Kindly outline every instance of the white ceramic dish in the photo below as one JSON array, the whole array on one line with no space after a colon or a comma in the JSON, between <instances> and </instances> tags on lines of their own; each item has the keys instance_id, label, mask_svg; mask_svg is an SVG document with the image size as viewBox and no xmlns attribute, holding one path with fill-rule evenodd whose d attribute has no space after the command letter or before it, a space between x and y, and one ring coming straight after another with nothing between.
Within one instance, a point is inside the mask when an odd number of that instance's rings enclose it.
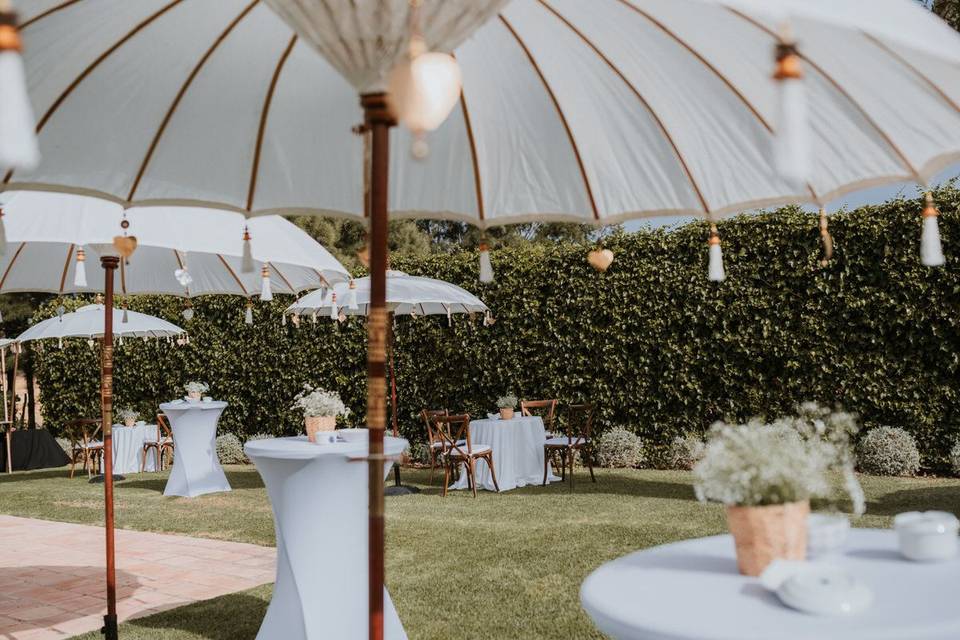
<instances>
[{"instance_id":1,"label":"white ceramic dish","mask_svg":"<svg viewBox=\"0 0 960 640\"><path fill-rule=\"evenodd\" d=\"M784 605L805 613L821 616L842 616L856 614L868 608L873 603L873 593L864 582L837 567L826 564L779 560L772 562L760 577L761 583L776 594Z\"/></svg>"},{"instance_id":2,"label":"white ceramic dish","mask_svg":"<svg viewBox=\"0 0 960 640\"><path fill-rule=\"evenodd\" d=\"M902 555L910 560L924 562L941 561L951 559L957 555L958 547L958 532L960 532L960 521L952 513L941 511L932 511L920 512L914 511L898 514L894 519L894 528L897 532L899 548Z\"/></svg>"},{"instance_id":3,"label":"white ceramic dish","mask_svg":"<svg viewBox=\"0 0 960 640\"><path fill-rule=\"evenodd\" d=\"M364 442L369 440L369 430L365 428L356 428L352 429L341 429L334 431L340 438L346 442Z\"/></svg>"},{"instance_id":4,"label":"white ceramic dish","mask_svg":"<svg viewBox=\"0 0 960 640\"><path fill-rule=\"evenodd\" d=\"M195 399L188 396L184 396L183 399L185 401L192 404L199 403L201 399Z\"/></svg>"}]
</instances>

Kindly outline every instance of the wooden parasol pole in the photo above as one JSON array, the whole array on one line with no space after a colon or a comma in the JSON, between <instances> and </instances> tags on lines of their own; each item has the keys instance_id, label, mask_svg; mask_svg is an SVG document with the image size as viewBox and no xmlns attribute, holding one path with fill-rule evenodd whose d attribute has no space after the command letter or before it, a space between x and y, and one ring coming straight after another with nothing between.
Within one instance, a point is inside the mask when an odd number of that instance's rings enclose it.
<instances>
[{"instance_id":1,"label":"wooden parasol pole","mask_svg":"<svg viewBox=\"0 0 960 640\"><path fill-rule=\"evenodd\" d=\"M3 429L5 437L6 459L6 469L8 474L12 474L12 453L11 449L12 441L10 430L12 423L9 418L7 390L8 382L5 354L7 353L5 345L0 351L0 367L3 375L2 382L3 407L4 411ZM15 343L14 349L17 349Z\"/></svg>"},{"instance_id":2,"label":"wooden parasol pole","mask_svg":"<svg viewBox=\"0 0 960 640\"><path fill-rule=\"evenodd\" d=\"M369 459L368 464L369 510L368 522L369 534L369 569L368 573L369 605L369 640L384 640L384 586L385 522L383 465L384 461L384 433L386 425L386 341L388 327L386 303L386 289L388 205L389 131L395 122L386 100L386 94L381 92L361 95L361 104L364 110L364 126L371 138L369 253L370 257L370 304L368 322L368 359L367 422L369 430Z\"/></svg>"},{"instance_id":3,"label":"wooden parasol pole","mask_svg":"<svg viewBox=\"0 0 960 640\"><path fill-rule=\"evenodd\" d=\"M390 385L392 433L393 437L399 437L396 384L394 362L394 349L395 337L393 329L393 312L390 312L388 320L388 337L389 369ZM400 468L399 460L394 467L394 478L396 487L401 487Z\"/></svg>"},{"instance_id":4,"label":"wooden parasol pole","mask_svg":"<svg viewBox=\"0 0 960 640\"><path fill-rule=\"evenodd\" d=\"M101 354L101 394L105 520L107 607L102 632L107 640L117 640L118 636L116 602L116 583L113 493L112 444L113 322L113 293L114 273L120 263L118 256L101 256L101 265L104 270L105 281L104 302L104 330Z\"/></svg>"}]
</instances>

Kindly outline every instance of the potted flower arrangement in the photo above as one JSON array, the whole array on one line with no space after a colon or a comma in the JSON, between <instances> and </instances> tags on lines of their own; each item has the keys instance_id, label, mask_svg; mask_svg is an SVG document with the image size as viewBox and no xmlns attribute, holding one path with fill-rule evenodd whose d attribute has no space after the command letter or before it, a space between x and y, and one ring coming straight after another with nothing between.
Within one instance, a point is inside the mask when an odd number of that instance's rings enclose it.
<instances>
[{"instance_id":1,"label":"potted flower arrangement","mask_svg":"<svg viewBox=\"0 0 960 640\"><path fill-rule=\"evenodd\" d=\"M513 420L515 408L517 404L517 399L515 395L507 394L497 399L497 406L499 410L501 420Z\"/></svg>"},{"instance_id":2,"label":"potted flower arrangement","mask_svg":"<svg viewBox=\"0 0 960 640\"><path fill-rule=\"evenodd\" d=\"M192 381L183 386L190 400L197 401L201 400L203 394L209 390L209 386L203 382Z\"/></svg>"},{"instance_id":3,"label":"potted flower arrangement","mask_svg":"<svg viewBox=\"0 0 960 640\"><path fill-rule=\"evenodd\" d=\"M295 397L293 407L302 411L304 416L305 428L310 442L316 442L316 432L321 431L334 431L336 424L336 417L341 416L347 416L350 411L344 404L337 392L315 388L306 383L303 391Z\"/></svg>"},{"instance_id":4,"label":"potted flower arrangement","mask_svg":"<svg viewBox=\"0 0 960 640\"><path fill-rule=\"evenodd\" d=\"M122 419L124 426L131 427L135 425L136 421L139 417L139 413L130 408L124 408L118 412L118 416Z\"/></svg>"},{"instance_id":5,"label":"potted flower arrangement","mask_svg":"<svg viewBox=\"0 0 960 640\"><path fill-rule=\"evenodd\" d=\"M854 415L839 411L835 412L813 403L805 403L799 407L798 416L782 418L768 424L756 419L744 425L714 424L702 457L694 468L696 494L699 500L725 504L728 525L735 542L739 571L745 575L758 576L774 558L802 560L806 553L808 516L811 498L830 499L838 493L837 479L852 502L854 515L864 512L864 495L854 472L854 458L851 440L858 428Z\"/></svg>"}]
</instances>

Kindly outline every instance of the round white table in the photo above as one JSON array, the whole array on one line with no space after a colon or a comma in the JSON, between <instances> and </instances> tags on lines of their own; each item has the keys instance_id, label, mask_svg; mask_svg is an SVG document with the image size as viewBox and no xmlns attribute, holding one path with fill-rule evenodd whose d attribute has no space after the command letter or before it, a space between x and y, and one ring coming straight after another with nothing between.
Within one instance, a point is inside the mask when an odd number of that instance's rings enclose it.
<instances>
[{"instance_id":1,"label":"round white table","mask_svg":"<svg viewBox=\"0 0 960 640\"><path fill-rule=\"evenodd\" d=\"M960 557L943 563L913 563L902 558L897 551L896 534L891 530L853 529L842 554L819 561L835 563L863 581L873 590L874 603L864 612L846 617L819 617L789 609L755 579L738 574L733 541L728 535L689 540L636 552L601 566L584 581L580 594L583 607L599 629L615 639L682 640L944 640L960 638L960 611L955 590L960 583Z\"/></svg>"},{"instance_id":2,"label":"round white table","mask_svg":"<svg viewBox=\"0 0 960 640\"><path fill-rule=\"evenodd\" d=\"M314 444L301 437L249 441L244 450L263 478L274 513L277 551L277 569L273 596L257 636L258 640L352 639L366 637L368 626L368 466L363 459L367 452L367 442ZM384 627L386 639L405 640L406 635L391 599L385 589ZM385 437L384 451L388 455L400 455L408 444L405 439ZM385 477L393 465L385 463Z\"/></svg>"},{"instance_id":3,"label":"round white table","mask_svg":"<svg viewBox=\"0 0 960 640\"><path fill-rule=\"evenodd\" d=\"M231 488L219 463L216 451L216 433L218 420L224 409L228 406L226 402L197 402L176 401L160 404L160 409L168 417L174 442L174 463L163 495L193 497L213 492L230 491Z\"/></svg>"},{"instance_id":4,"label":"round white table","mask_svg":"<svg viewBox=\"0 0 960 640\"><path fill-rule=\"evenodd\" d=\"M129 427L123 425L115 424L112 430L113 472L117 474L124 474L139 473L143 456L143 444L149 440L155 440L157 436L157 424L136 425ZM146 457L144 471L156 471L156 455L152 453Z\"/></svg>"},{"instance_id":5,"label":"round white table","mask_svg":"<svg viewBox=\"0 0 960 640\"><path fill-rule=\"evenodd\" d=\"M513 419L505 421L498 418L470 420L471 445L488 445L492 447L494 467L499 487L501 492L533 484L543 484L545 430L542 418L535 416L524 416L516 415ZM476 464L477 489L495 490L491 475L485 462L481 461ZM452 485L450 489L468 489L466 472L461 471L458 481ZM548 471L547 482L561 480L553 473L552 464Z\"/></svg>"}]
</instances>

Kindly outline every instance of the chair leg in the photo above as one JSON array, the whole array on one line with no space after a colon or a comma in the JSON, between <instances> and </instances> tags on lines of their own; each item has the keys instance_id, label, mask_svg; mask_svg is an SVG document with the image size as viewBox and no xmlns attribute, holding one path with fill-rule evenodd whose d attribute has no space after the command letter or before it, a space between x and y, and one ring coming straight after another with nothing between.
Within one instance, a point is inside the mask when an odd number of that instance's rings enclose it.
<instances>
[{"instance_id":1,"label":"chair leg","mask_svg":"<svg viewBox=\"0 0 960 640\"><path fill-rule=\"evenodd\" d=\"M471 457L469 461L467 471L470 484L472 489L473 497L476 498L477 496L476 480L475 475L475 459Z\"/></svg>"},{"instance_id":2,"label":"chair leg","mask_svg":"<svg viewBox=\"0 0 960 640\"><path fill-rule=\"evenodd\" d=\"M76 455L75 453L71 453L70 462L70 476L71 480L74 476L75 467L76 463Z\"/></svg>"},{"instance_id":3,"label":"chair leg","mask_svg":"<svg viewBox=\"0 0 960 640\"><path fill-rule=\"evenodd\" d=\"M586 457L586 463L590 472L591 480L594 483L596 483L593 466L592 465L593 451L591 446L587 452Z\"/></svg>"},{"instance_id":4,"label":"chair leg","mask_svg":"<svg viewBox=\"0 0 960 640\"><path fill-rule=\"evenodd\" d=\"M448 462L444 462L444 481L442 489L442 497L446 497L448 489L450 482L450 466Z\"/></svg>"},{"instance_id":5,"label":"chair leg","mask_svg":"<svg viewBox=\"0 0 960 640\"><path fill-rule=\"evenodd\" d=\"M428 485L432 487L432 483L436 467L436 456L435 452L431 446L430 451L430 465L431 467L428 481Z\"/></svg>"},{"instance_id":6,"label":"chair leg","mask_svg":"<svg viewBox=\"0 0 960 640\"><path fill-rule=\"evenodd\" d=\"M486 461L490 470L492 479L497 493L500 492L493 463L492 452L491 454L483 459L487 460Z\"/></svg>"},{"instance_id":7,"label":"chair leg","mask_svg":"<svg viewBox=\"0 0 960 640\"><path fill-rule=\"evenodd\" d=\"M544 454L544 460L543 485L544 487L547 483L547 478L548 466L550 463L552 456L549 449L545 449Z\"/></svg>"},{"instance_id":8,"label":"chair leg","mask_svg":"<svg viewBox=\"0 0 960 640\"><path fill-rule=\"evenodd\" d=\"M576 451L572 446L568 451L569 475L569 485L571 490L573 490L574 484L574 463Z\"/></svg>"}]
</instances>

